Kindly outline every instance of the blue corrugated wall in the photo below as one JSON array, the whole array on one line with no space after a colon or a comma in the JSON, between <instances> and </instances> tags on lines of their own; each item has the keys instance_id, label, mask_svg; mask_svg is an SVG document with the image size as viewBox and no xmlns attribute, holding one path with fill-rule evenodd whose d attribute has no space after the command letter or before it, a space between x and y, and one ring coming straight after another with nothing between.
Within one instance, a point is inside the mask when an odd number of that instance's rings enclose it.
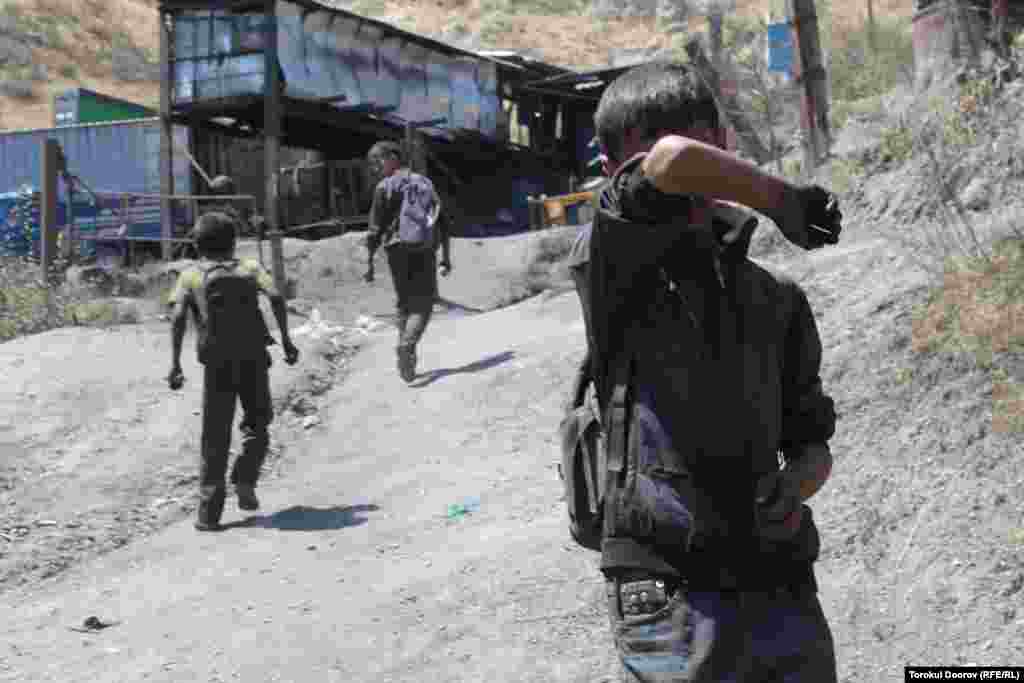
<instances>
[{"instance_id":1,"label":"blue corrugated wall","mask_svg":"<svg viewBox=\"0 0 1024 683\"><path fill-rule=\"evenodd\" d=\"M56 139L63 149L71 172L81 177L93 191L160 193L159 167L160 145L159 119L142 119L137 121L119 122L0 133L0 193L15 191L26 185L36 188L40 186L41 143L48 138ZM174 156L175 194L191 194L191 176L188 159L179 151ZM177 148L188 148L188 129L181 126L174 126L174 135Z\"/></svg>"}]
</instances>

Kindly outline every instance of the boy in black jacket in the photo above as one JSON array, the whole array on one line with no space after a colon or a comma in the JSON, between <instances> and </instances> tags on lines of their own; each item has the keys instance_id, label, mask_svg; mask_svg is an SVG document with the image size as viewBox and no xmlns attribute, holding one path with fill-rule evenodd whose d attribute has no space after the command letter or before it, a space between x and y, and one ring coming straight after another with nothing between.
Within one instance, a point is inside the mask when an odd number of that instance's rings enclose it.
<instances>
[{"instance_id":1,"label":"boy in black jacket","mask_svg":"<svg viewBox=\"0 0 1024 683\"><path fill-rule=\"evenodd\" d=\"M745 256L756 220L720 200L736 201L771 216L790 240L810 250L837 241L841 218L832 195L817 187L794 187L719 149L724 139L713 97L696 75L680 65L656 64L634 68L609 85L594 117L610 180L594 223L582 230L571 257L587 326L589 371L594 380L615 484L605 494L602 560L614 637L627 680L664 683L786 681L793 683L835 683L836 675L832 636L817 598L813 567L820 541L806 500L824 484L833 464L827 444L836 424L832 400L823 392L820 379L821 346L813 314L802 288L757 266Z\"/></svg>"}]
</instances>

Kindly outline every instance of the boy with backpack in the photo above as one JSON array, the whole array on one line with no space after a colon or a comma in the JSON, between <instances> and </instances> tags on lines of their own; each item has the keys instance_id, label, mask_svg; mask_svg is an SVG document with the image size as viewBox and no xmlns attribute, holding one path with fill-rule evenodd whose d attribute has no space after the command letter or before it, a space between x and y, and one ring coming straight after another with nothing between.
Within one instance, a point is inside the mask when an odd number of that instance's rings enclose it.
<instances>
[{"instance_id":1,"label":"boy with backpack","mask_svg":"<svg viewBox=\"0 0 1024 683\"><path fill-rule=\"evenodd\" d=\"M594 120L610 180L593 224L582 229L570 257L584 313L588 350L562 430L563 462L572 535L580 544L601 552L613 635L626 680L647 682L836 683L833 639L818 599L813 566L821 543L806 500L823 486L833 466L827 443L836 427L833 400L823 392L820 376L821 346L814 317L802 288L748 260L746 253L757 219L730 201L755 209L771 218L791 241L809 250L837 242L842 220L834 197L818 186L796 187L722 151L724 137L713 96L696 74L679 64L650 64L627 71L604 91ZM587 383L593 384L598 410L589 410L584 399Z\"/></svg>"},{"instance_id":2,"label":"boy with backpack","mask_svg":"<svg viewBox=\"0 0 1024 683\"><path fill-rule=\"evenodd\" d=\"M236 401L242 402L242 452L236 460L230 476L241 510L259 509L255 489L269 444L268 428L273 416L269 379L270 356L266 347L274 343L259 307L259 294L267 295L280 330L286 363L293 366L300 356L289 335L285 300L275 287L271 276L256 261L235 259L236 221L224 212L208 212L198 218L193 233L200 258L198 265L181 273L169 301L175 306L172 318L172 367L167 379L171 390L180 389L184 382L180 359L189 311L197 326L197 358L204 367L199 508L195 527L201 531L218 531L226 497L226 474Z\"/></svg>"},{"instance_id":3,"label":"boy with backpack","mask_svg":"<svg viewBox=\"0 0 1024 683\"><path fill-rule=\"evenodd\" d=\"M442 248L440 271L445 278L451 271L450 238L440 199L431 180L405 167L400 144L388 141L375 143L368 153L368 162L375 176L381 178L376 187L369 217L369 232L367 236L368 266L364 279L371 283L374 278L374 254L382 244L387 251L388 263L396 293L398 341L396 351L398 372L406 383L416 378L416 347L429 323L438 291L436 250Z\"/></svg>"}]
</instances>

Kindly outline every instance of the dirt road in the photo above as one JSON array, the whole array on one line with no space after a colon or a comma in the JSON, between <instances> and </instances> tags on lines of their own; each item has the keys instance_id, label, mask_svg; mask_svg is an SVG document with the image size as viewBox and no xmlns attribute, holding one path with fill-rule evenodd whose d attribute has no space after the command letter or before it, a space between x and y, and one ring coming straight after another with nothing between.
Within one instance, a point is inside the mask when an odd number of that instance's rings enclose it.
<instances>
[{"instance_id":1,"label":"dirt road","mask_svg":"<svg viewBox=\"0 0 1024 683\"><path fill-rule=\"evenodd\" d=\"M406 388L395 375L391 330L374 332L348 366L345 381L322 397L321 425L293 443L277 477L260 489L265 513L251 517L229 510L230 530L200 536L185 522L64 572L60 579L5 595L0 639L0 681L448 681L611 681L614 670L596 555L573 546L566 531L553 432L569 378L583 350L583 330L575 295L563 294L484 314L442 318L430 329L421 350L422 379ZM819 573L824 605L834 627L843 683L896 681L907 663L1013 663L1024 646L1024 615L1016 612L1024 582L1024 566L1010 533L1023 522L1018 493L1024 477L1019 438L991 434L991 384L982 370L957 357L914 355L908 348L910 311L925 294L903 260L883 243L863 238L835 249L778 263L808 286L826 347L825 385L836 395L842 422L833 445L837 463L833 480L813 503L825 538ZM92 615L117 624L93 635L68 630ZM477 509L449 517L453 503Z\"/></svg>"}]
</instances>

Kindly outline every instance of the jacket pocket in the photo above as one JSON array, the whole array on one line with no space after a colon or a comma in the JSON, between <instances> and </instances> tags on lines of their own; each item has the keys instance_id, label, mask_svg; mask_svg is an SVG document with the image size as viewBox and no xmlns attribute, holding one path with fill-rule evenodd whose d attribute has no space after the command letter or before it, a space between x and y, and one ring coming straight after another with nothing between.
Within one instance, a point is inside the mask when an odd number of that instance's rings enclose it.
<instances>
[{"instance_id":1,"label":"jacket pocket","mask_svg":"<svg viewBox=\"0 0 1024 683\"><path fill-rule=\"evenodd\" d=\"M695 506L692 486L688 476L670 476L663 472L636 473L633 486L620 490L614 500L615 510L612 536L627 537L650 542L658 546L670 548L676 552L688 550L698 525L694 515Z\"/></svg>"}]
</instances>

